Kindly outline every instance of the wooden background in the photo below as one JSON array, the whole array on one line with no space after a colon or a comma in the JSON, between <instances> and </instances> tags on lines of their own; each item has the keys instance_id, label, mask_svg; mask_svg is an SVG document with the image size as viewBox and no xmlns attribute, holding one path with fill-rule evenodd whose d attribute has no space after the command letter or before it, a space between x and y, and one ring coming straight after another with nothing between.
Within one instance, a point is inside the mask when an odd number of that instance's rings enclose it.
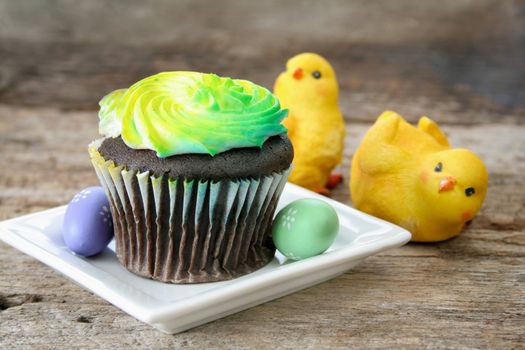
<instances>
[{"instance_id":1,"label":"wooden background","mask_svg":"<svg viewBox=\"0 0 525 350\"><path fill-rule=\"evenodd\" d=\"M461 348L524 348L525 334L525 2L488 0L396 1L152 1L0 1L0 220L68 203L76 191L98 183L87 157L86 145L97 136L97 101L105 94L159 71L188 69L246 78L271 88L287 58L301 51L320 52L334 64L341 86L340 104L347 122L348 135L342 168L346 182L333 193L337 200L350 204L347 176L351 157L365 131L383 109L393 109L413 121L425 113L441 124L454 145L472 148L486 161L490 174L490 188L484 207L472 226L457 239L435 244L411 244L371 258L339 278L174 336L160 333L81 288L44 265L0 242L0 348L157 348L179 346L199 348Z\"/></svg>"}]
</instances>

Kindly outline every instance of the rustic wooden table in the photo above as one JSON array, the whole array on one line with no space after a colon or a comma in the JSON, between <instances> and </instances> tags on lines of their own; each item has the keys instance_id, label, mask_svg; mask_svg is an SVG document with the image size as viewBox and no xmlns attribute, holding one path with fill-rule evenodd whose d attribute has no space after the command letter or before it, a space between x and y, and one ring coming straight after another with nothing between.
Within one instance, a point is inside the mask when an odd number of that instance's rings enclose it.
<instances>
[{"instance_id":1,"label":"rustic wooden table","mask_svg":"<svg viewBox=\"0 0 525 350\"><path fill-rule=\"evenodd\" d=\"M423 113L440 122L454 145L472 148L486 161L490 174L490 187L484 207L471 226L457 239L435 244L411 244L367 259L362 265L336 279L174 336L163 334L138 321L39 262L0 242L0 348L109 348L189 346L199 348L348 348L523 348L525 343L525 60L525 3L521 1L401 1L351 2L340 1L246 2L180 2L158 1L148 5L137 2L49 2L1 0L0 9L0 220L68 203L74 192L97 182L86 153L86 145L97 136L97 102L102 95L158 71L192 69L246 78L270 87L289 56L302 51L316 51L331 59L337 71L341 87L340 103L347 122L348 133L342 172L348 174L351 156L364 132L383 109L394 109L413 121ZM334 198L349 205L348 176L334 194Z\"/></svg>"}]
</instances>

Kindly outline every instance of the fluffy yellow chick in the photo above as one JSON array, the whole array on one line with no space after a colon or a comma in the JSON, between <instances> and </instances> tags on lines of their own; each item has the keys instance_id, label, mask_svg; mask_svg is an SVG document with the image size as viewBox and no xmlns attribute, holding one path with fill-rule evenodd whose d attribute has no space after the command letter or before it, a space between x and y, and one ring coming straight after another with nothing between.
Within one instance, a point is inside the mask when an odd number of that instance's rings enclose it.
<instances>
[{"instance_id":1,"label":"fluffy yellow chick","mask_svg":"<svg viewBox=\"0 0 525 350\"><path fill-rule=\"evenodd\" d=\"M275 83L274 92L279 99L282 106L289 109L289 116L284 120L284 124L288 129L288 135L294 147L294 154L293 167L289 181L322 194L329 195L329 190L342 181L341 175L331 173L335 166L341 162L345 134L344 121L338 106L338 85L335 73L328 61L319 55L312 53L302 53L288 60L286 67L286 71L280 74Z\"/></svg>"},{"instance_id":2,"label":"fluffy yellow chick","mask_svg":"<svg viewBox=\"0 0 525 350\"><path fill-rule=\"evenodd\" d=\"M350 188L354 207L403 227L413 234L412 240L422 242L442 241L458 235L463 227L470 222L480 209L486 195L488 183L488 174L480 158L467 149L452 149L443 133L433 121L426 117L420 119L417 128L409 124L399 114L388 111L383 113L367 133L352 160L351 179Z\"/></svg>"}]
</instances>

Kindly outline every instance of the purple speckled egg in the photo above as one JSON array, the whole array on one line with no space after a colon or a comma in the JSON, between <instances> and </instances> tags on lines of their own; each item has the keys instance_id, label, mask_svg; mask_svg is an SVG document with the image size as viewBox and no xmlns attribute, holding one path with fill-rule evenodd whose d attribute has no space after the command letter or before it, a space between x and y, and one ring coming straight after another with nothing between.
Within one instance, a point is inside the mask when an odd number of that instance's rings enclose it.
<instances>
[{"instance_id":1,"label":"purple speckled egg","mask_svg":"<svg viewBox=\"0 0 525 350\"><path fill-rule=\"evenodd\" d=\"M67 207L63 224L63 237L66 244L70 250L79 255L87 257L95 255L99 253L105 249L113 237L114 233L111 213L109 204L105 191L100 187L89 187L76 194Z\"/></svg>"}]
</instances>

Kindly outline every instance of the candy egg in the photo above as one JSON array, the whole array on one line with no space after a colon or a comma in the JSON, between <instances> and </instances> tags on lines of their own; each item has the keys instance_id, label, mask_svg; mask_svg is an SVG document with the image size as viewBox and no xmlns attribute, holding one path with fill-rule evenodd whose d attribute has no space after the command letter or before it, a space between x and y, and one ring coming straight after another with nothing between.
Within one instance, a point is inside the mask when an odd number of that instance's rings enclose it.
<instances>
[{"instance_id":1,"label":"candy egg","mask_svg":"<svg viewBox=\"0 0 525 350\"><path fill-rule=\"evenodd\" d=\"M89 187L76 194L67 207L64 218L63 227L63 235L64 241L70 250L79 255L87 257L95 255L99 253L105 249L113 237L113 226L109 203L106 195L104 191L101 187Z\"/></svg>"},{"instance_id":2,"label":"candy egg","mask_svg":"<svg viewBox=\"0 0 525 350\"><path fill-rule=\"evenodd\" d=\"M273 223L272 230L273 241L277 249L285 256L294 260L299 260L320 254L327 250L333 243L339 230L339 220L336 211L327 203L318 199L300 199L289 204L278 213Z\"/></svg>"}]
</instances>

